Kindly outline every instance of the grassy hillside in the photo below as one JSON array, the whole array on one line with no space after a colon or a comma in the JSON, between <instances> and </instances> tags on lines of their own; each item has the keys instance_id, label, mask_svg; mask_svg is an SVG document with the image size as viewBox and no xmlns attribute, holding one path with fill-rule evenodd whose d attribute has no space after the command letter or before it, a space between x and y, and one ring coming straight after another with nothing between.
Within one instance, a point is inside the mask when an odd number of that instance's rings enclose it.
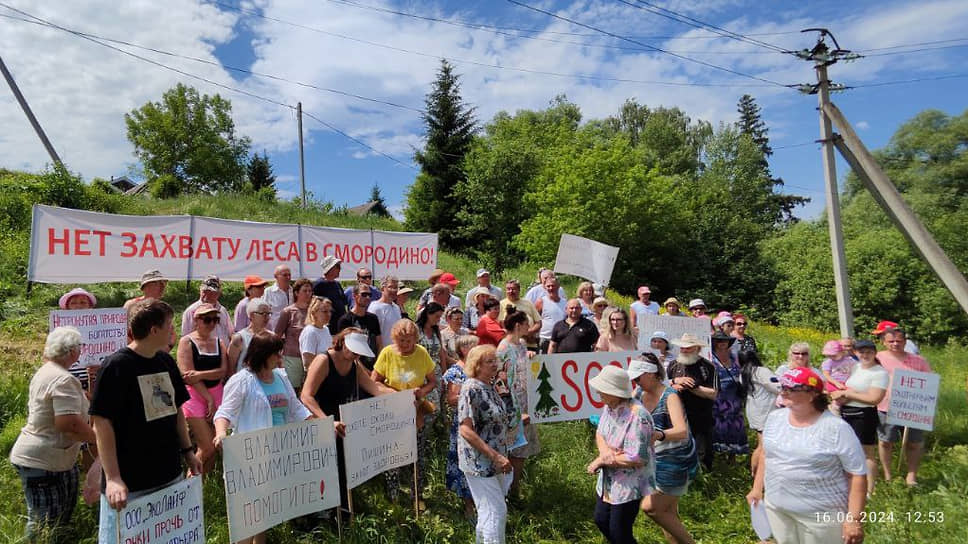
<instances>
[{"instance_id":1,"label":"grassy hillside","mask_svg":"<svg viewBox=\"0 0 968 544\"><path fill-rule=\"evenodd\" d=\"M965 361L968 349L954 345L941 348L926 347L925 354L943 378L937 431L930 435L919 488L910 491L899 481L880 485L868 509L895 512L895 522L867 526L868 542L925 542L959 544L968 541L968 515L963 502L968 493L968 420L965 416ZM513 543L601 542L599 534L592 521L594 479L583 471L593 455L592 431L583 421L540 425L543 453L527 465L522 501L512 503L507 540ZM11 286L0 307L0 516L0 542L18 542L23 526L24 506L20 483L6 457L25 419L27 386L39 363L49 310L55 306L57 297L71 286L36 286L28 296L22 282ZM393 505L386 502L382 478L375 478L355 492L355 501L363 513L352 527L344 530L344 542L472 542L473 528L463 519L459 502L444 487L445 434L435 440L435 452L427 467L431 488L426 497L430 510L417 520L407 504ZM754 540L744 496L751 484L745 458L731 464L719 459L714 475L701 477L681 502L682 518L700 543L745 543ZM273 222L287 222L360 228L398 229L397 223L323 213L321 208L306 211L287 203L270 204L254 198L185 197L170 201L109 201L111 209L117 213L192 214ZM792 341L807 340L818 355L823 341L833 336L809 329L778 328L755 323L750 333L757 337L768 364L775 367ZM205 509L209 542L228 542L221 474L218 470L205 481ZM268 541L284 543L337 542L336 527L327 522L316 524L287 523L273 529ZM81 504L74 515L74 542L95 542L97 511ZM103 307L118 306L137 291L134 284L89 285ZM439 265L472 284L477 263L442 252ZM197 286L173 281L166 296L179 312L197 296ZM661 532L642 515L635 528L640 542L662 542ZM526 285L532 281L538 264L528 264L501 274L497 283L514 276ZM908 523L906 513L944 512L943 523ZM241 296L241 285L229 284L222 302L232 306ZM15 240L26 235L21 231L0 238L5 248L16 248ZM577 281L569 278L564 285L573 294ZM631 302L627 297L615 296L623 305ZM14 255L0 267L19 258Z\"/></svg>"}]
</instances>

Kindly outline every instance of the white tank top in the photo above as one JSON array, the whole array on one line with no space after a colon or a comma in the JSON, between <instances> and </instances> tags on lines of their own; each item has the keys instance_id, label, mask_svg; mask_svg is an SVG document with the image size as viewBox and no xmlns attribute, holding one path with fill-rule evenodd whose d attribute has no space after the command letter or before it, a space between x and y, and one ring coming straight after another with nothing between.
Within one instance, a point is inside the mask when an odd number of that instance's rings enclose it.
<instances>
[{"instance_id":1,"label":"white tank top","mask_svg":"<svg viewBox=\"0 0 968 544\"><path fill-rule=\"evenodd\" d=\"M242 370L245 366L244 361L250 343L254 335L250 329L247 327L237 332L242 339L242 348L240 352L236 371Z\"/></svg>"},{"instance_id":2,"label":"white tank top","mask_svg":"<svg viewBox=\"0 0 968 544\"><path fill-rule=\"evenodd\" d=\"M565 299L560 298L558 302L553 301L546 295L541 298L542 304L541 320L542 320L541 328L539 332L539 338L543 340L550 340L553 326L558 322L565 319L565 313L566 303Z\"/></svg>"}]
</instances>

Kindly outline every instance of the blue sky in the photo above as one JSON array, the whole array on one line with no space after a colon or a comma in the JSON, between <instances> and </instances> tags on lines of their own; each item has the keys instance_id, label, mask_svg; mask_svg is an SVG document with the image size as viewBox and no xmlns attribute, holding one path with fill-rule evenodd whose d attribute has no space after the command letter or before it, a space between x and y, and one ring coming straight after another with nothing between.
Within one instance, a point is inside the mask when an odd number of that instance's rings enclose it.
<instances>
[{"instance_id":1,"label":"blue sky","mask_svg":"<svg viewBox=\"0 0 968 544\"><path fill-rule=\"evenodd\" d=\"M692 117L717 123L735 121L735 101L746 92L757 98L770 129L773 172L785 180L789 192L814 198L798 215L812 218L823 211L821 155L813 141L819 137L815 97L643 48L652 46L729 70L783 84L815 81L810 64L759 45L728 38L647 12L638 0L520 1L591 27L582 27L508 2L339 0L217 0L126 1L87 0L42 4L26 0L1 0L26 14L0 8L0 51L66 164L86 178L118 176L138 169L124 130L123 115L180 82L232 99L237 130L253 139L253 150L270 154L283 196L295 196L299 190L297 134L294 110L277 104L302 104L307 112L370 146L363 146L309 118L304 118L307 189L318 199L353 206L366 200L375 182L396 211L415 175L411 150L422 145L423 126L415 109L420 109L442 55L451 59L462 78L464 96L485 122L497 112L543 108L555 95L564 94L581 107L586 119L611 115L628 97L650 106L680 107ZM649 3L787 50L811 47L815 37L797 31L818 26L831 29L842 47L868 53L867 58L831 67L832 80L859 87L833 97L870 148L883 147L900 124L927 107L958 115L967 108L963 78L871 87L865 85L966 73L960 63L968 46L968 2L945 0L910 2L761 2L742 0L672 1ZM0 98L0 166L39 171L49 159L8 91ZM173 68L269 100L262 100L153 65L66 32L18 20L31 16L98 37L129 42L103 42ZM306 84L406 106L395 107L310 88ZM230 66L283 78L289 82L236 72ZM596 30L635 38L636 44L610 37ZM176 54L180 57L138 49L137 45ZM842 180L847 165L838 163L838 173ZM396 10L425 18L410 17L385 11ZM469 28L465 22L499 29ZM694 86L690 84L726 84L730 87Z\"/></svg>"}]
</instances>

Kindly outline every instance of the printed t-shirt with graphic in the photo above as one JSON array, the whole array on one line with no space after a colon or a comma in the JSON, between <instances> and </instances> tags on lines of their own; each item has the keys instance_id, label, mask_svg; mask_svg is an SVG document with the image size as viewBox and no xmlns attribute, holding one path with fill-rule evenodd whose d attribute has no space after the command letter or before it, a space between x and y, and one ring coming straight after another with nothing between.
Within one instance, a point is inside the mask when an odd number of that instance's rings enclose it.
<instances>
[{"instance_id":1,"label":"printed t-shirt with graphic","mask_svg":"<svg viewBox=\"0 0 968 544\"><path fill-rule=\"evenodd\" d=\"M160 352L148 359L126 347L104 359L103 365L96 380L89 414L110 420L114 433L120 476L130 491L139 491L161 486L175 479L182 471L177 415L180 406L190 398L176 363L168 353ZM106 483L102 480L102 492Z\"/></svg>"},{"instance_id":2,"label":"printed t-shirt with graphic","mask_svg":"<svg viewBox=\"0 0 968 544\"><path fill-rule=\"evenodd\" d=\"M424 386L426 376L434 371L435 364L426 349L420 345L415 345L414 350L410 355L401 355L391 346L384 348L377 359L374 370L386 378L386 384L393 389L400 391Z\"/></svg>"},{"instance_id":3,"label":"printed t-shirt with graphic","mask_svg":"<svg viewBox=\"0 0 968 544\"><path fill-rule=\"evenodd\" d=\"M272 383L266 383L260 380L259 383L268 400L271 409L273 426L280 426L286 424L289 410L288 401L288 394L284 383L274 372L272 375L273 379Z\"/></svg>"}]
</instances>

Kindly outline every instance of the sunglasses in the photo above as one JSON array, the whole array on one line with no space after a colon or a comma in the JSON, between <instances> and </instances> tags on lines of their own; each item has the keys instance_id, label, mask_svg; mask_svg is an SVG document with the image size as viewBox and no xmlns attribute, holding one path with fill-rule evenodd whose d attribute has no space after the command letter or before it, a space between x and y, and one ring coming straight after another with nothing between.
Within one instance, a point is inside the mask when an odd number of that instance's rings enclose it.
<instances>
[{"instance_id":1,"label":"sunglasses","mask_svg":"<svg viewBox=\"0 0 968 544\"><path fill-rule=\"evenodd\" d=\"M792 352L791 354L795 356L808 356L809 354L809 352Z\"/></svg>"},{"instance_id":2,"label":"sunglasses","mask_svg":"<svg viewBox=\"0 0 968 544\"><path fill-rule=\"evenodd\" d=\"M371 275L361 275L357 277L362 280L368 280L373 278L373 276Z\"/></svg>"},{"instance_id":3,"label":"sunglasses","mask_svg":"<svg viewBox=\"0 0 968 544\"><path fill-rule=\"evenodd\" d=\"M359 295L361 297L370 298L372 295L372 293L370 292L360 292Z\"/></svg>"},{"instance_id":4,"label":"sunglasses","mask_svg":"<svg viewBox=\"0 0 968 544\"><path fill-rule=\"evenodd\" d=\"M206 316L198 318L204 323L207 324L217 323L216 324L220 322L220 317L216 316Z\"/></svg>"},{"instance_id":5,"label":"sunglasses","mask_svg":"<svg viewBox=\"0 0 968 544\"><path fill-rule=\"evenodd\" d=\"M264 312L253 312L253 315L258 315L267 316L271 315L271 312L266 311Z\"/></svg>"},{"instance_id":6,"label":"sunglasses","mask_svg":"<svg viewBox=\"0 0 968 544\"><path fill-rule=\"evenodd\" d=\"M744 322L737 322L734 324L738 327L745 327L747 324Z\"/></svg>"},{"instance_id":7,"label":"sunglasses","mask_svg":"<svg viewBox=\"0 0 968 544\"><path fill-rule=\"evenodd\" d=\"M801 386L796 386L791 387L785 386L781 386L781 391L789 393L814 391L815 389L811 387L807 386Z\"/></svg>"},{"instance_id":8,"label":"sunglasses","mask_svg":"<svg viewBox=\"0 0 968 544\"><path fill-rule=\"evenodd\" d=\"M625 318L624 318L618 317L620 318L610 318L610 321L615 322L620 322L625 321Z\"/></svg>"}]
</instances>

